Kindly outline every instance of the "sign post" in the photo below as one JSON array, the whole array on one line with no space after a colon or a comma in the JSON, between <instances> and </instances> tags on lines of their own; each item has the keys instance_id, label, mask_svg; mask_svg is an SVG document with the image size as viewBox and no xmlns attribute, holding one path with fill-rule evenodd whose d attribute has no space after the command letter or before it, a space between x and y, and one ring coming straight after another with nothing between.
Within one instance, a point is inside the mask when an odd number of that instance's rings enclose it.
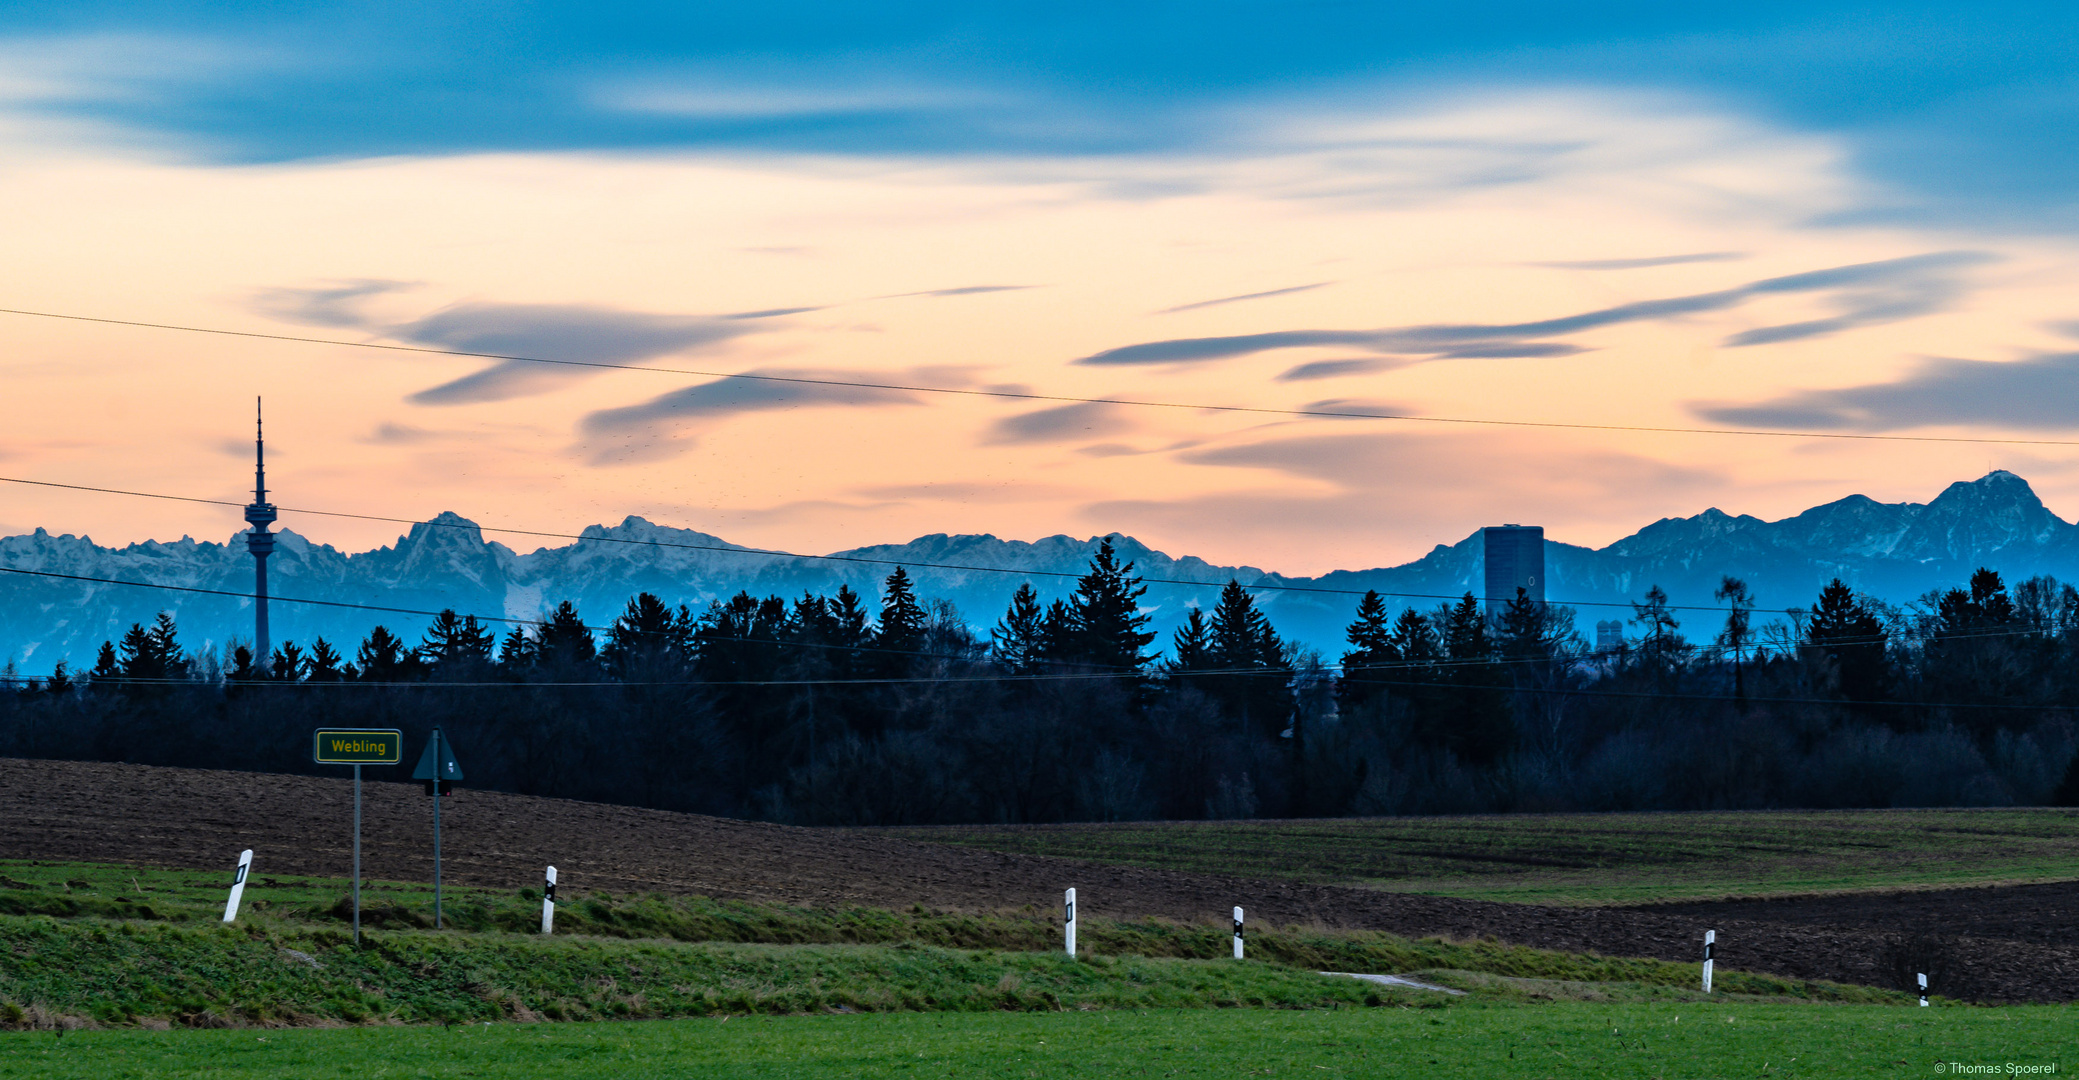
<instances>
[{"instance_id":1,"label":"sign post","mask_svg":"<svg viewBox=\"0 0 2079 1080\"><path fill-rule=\"evenodd\" d=\"M1234 959L1239 960L1244 959L1244 908L1235 905L1232 910L1233 931L1232 950Z\"/></svg>"},{"instance_id":2,"label":"sign post","mask_svg":"<svg viewBox=\"0 0 2079 1080\"><path fill-rule=\"evenodd\" d=\"M548 935L553 933L553 925L557 876L556 866L549 865L546 872L546 883L544 891L541 925L541 934Z\"/></svg>"},{"instance_id":3,"label":"sign post","mask_svg":"<svg viewBox=\"0 0 2079 1080\"><path fill-rule=\"evenodd\" d=\"M352 878L353 940L358 948L360 932L361 843L362 805L362 765L367 764L401 764L402 732L394 729L318 729L315 733L314 761L321 763L352 764L354 772L354 796L352 854Z\"/></svg>"},{"instance_id":4,"label":"sign post","mask_svg":"<svg viewBox=\"0 0 2079 1080\"><path fill-rule=\"evenodd\" d=\"M422 756L414 770L413 779L424 781L426 794L434 798L434 873L436 930L442 928L441 808L441 798L449 794L453 782L464 778L456 760L451 740L446 738L442 729L436 726Z\"/></svg>"}]
</instances>

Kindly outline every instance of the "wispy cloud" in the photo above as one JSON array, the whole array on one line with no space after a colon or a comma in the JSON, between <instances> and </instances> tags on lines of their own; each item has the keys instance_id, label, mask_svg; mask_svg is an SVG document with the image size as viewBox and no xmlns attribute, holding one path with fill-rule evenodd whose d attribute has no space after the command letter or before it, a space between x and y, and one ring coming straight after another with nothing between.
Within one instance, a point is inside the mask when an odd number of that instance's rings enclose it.
<instances>
[{"instance_id":1,"label":"wispy cloud","mask_svg":"<svg viewBox=\"0 0 2079 1080\"><path fill-rule=\"evenodd\" d=\"M1190 303L1159 310L1153 314L1173 314L1247 301L1316 290L1336 282L1319 282L1310 284L1218 298Z\"/></svg>"},{"instance_id":2,"label":"wispy cloud","mask_svg":"<svg viewBox=\"0 0 2079 1080\"><path fill-rule=\"evenodd\" d=\"M1803 391L1756 404L1693 403L1690 408L1695 415L1715 423L1751 427L1883 431L1933 426L1968 425L1996 428L2067 431L2079 428L2079 353L2059 353L2002 363L1947 358L1929 361L1907 377L1894 382L1826 390Z\"/></svg>"},{"instance_id":3,"label":"wispy cloud","mask_svg":"<svg viewBox=\"0 0 2079 1080\"><path fill-rule=\"evenodd\" d=\"M1132 430L1135 425L1125 408L1097 403L1077 403L1028 412L996 421L983 441L985 445L1004 445L1054 443L1112 436Z\"/></svg>"},{"instance_id":4,"label":"wispy cloud","mask_svg":"<svg viewBox=\"0 0 2079 1080\"><path fill-rule=\"evenodd\" d=\"M474 303L457 305L391 331L394 336L405 340L462 351L595 363L627 363L711 345L753 332L742 318L657 315L584 305L529 305ZM502 360L478 372L415 394L409 399L417 404L449 405L502 400L548 391L591 372L520 360Z\"/></svg>"},{"instance_id":5,"label":"wispy cloud","mask_svg":"<svg viewBox=\"0 0 2079 1080\"><path fill-rule=\"evenodd\" d=\"M889 294L873 299L887 299L921 297L952 297L1025 290L1037 287L1029 285L990 285L986 284Z\"/></svg>"},{"instance_id":6,"label":"wispy cloud","mask_svg":"<svg viewBox=\"0 0 2079 1080\"><path fill-rule=\"evenodd\" d=\"M1381 358L1355 358L1309 362L1292 367L1276 376L1277 381L1289 382L1308 381L1380 372L1408 365L1416 361Z\"/></svg>"},{"instance_id":7,"label":"wispy cloud","mask_svg":"<svg viewBox=\"0 0 2079 1080\"><path fill-rule=\"evenodd\" d=\"M411 395L407 400L420 405L452 405L499 401L548 392L598 372L576 364L625 364L710 347L762 331L757 322L819 310L815 307L788 307L703 316L635 312L595 305L462 302L415 320L395 323L370 313L367 301L413 287L401 282L365 278L316 288L272 288L255 295L253 308L272 317L311 325L358 329L395 341L452 351L532 359L501 359L478 371Z\"/></svg>"},{"instance_id":8,"label":"wispy cloud","mask_svg":"<svg viewBox=\"0 0 2079 1080\"><path fill-rule=\"evenodd\" d=\"M1706 252L1700 253L1649 257L1595 260L1535 262L1528 265L1550 268L1592 271L1617 271L1687 264L1732 261L1749 257L1744 252Z\"/></svg>"},{"instance_id":9,"label":"wispy cloud","mask_svg":"<svg viewBox=\"0 0 2079 1080\"><path fill-rule=\"evenodd\" d=\"M592 465L627 464L673 456L695 446L698 433L714 421L744 413L829 406L874 407L921 404L919 395L907 391L852 385L861 382L958 382L958 373L940 369L884 372L775 368L759 368L742 374L767 378L725 378L672 391L643 403L592 412L579 423L585 456Z\"/></svg>"},{"instance_id":10,"label":"wispy cloud","mask_svg":"<svg viewBox=\"0 0 2079 1080\"><path fill-rule=\"evenodd\" d=\"M1230 336L1175 339L1121 346L1075 360L1084 365L1128 365L1209 362L1283 349L1313 347L1356 347L1384 353L1424 354L1434 359L1564 356L1584 351L1582 346L1550 339L1621 324L1667 319L1733 309L1765 295L1830 292L1840 313L1834 317L1744 331L1727 339L1725 345L1738 347L1822 336L1857 327L1896 321L1941 309L1966 290L1961 271L1994 259L1983 252L1950 251L1843 266L1765 279L1724 290L1634 302L1557 318L1506 324L1444 324L1370 330L1289 330Z\"/></svg>"}]
</instances>

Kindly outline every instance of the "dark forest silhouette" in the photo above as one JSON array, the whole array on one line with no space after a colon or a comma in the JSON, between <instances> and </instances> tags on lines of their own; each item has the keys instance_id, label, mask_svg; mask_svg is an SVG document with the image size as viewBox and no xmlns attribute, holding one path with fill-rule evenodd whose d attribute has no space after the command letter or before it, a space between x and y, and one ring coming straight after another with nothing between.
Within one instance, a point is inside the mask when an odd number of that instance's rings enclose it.
<instances>
[{"instance_id":1,"label":"dark forest silhouette","mask_svg":"<svg viewBox=\"0 0 2079 1080\"><path fill-rule=\"evenodd\" d=\"M225 657L187 654L169 615L104 645L92 671L20 681L0 697L0 755L307 773L338 771L308 760L316 726L402 727L415 747L437 723L455 740L472 785L528 793L814 824L910 824L1532 811L2079 804L2079 591L2044 577L2009 586L1993 571L1895 607L1834 582L1812 601L1757 626L1758 602L1737 578L1724 579L1719 616L1672 610L1657 586L1634 605L1624 645L1594 653L1576 631L1573 610L1519 596L1492 613L1473 595L1431 610L1395 609L1373 592L1356 607L1345 654L1333 661L1283 640L1245 587L1231 581L1207 609L1194 609L1160 652L1138 603L1144 588L1105 542L1071 597L1043 606L1028 585L984 638L950 604L922 599L899 568L874 602L847 589L790 599L740 594L698 612L640 594L598 632L567 602L502 636L475 618L445 611L416 644L378 627L349 654L331 642L285 643L263 662L240 645Z\"/></svg>"}]
</instances>

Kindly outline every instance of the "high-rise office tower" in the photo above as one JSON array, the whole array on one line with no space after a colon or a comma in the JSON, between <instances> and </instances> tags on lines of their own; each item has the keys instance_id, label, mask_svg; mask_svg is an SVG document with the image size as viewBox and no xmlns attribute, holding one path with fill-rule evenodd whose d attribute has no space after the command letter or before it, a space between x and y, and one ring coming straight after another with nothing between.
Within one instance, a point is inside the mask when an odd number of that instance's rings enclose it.
<instances>
[{"instance_id":1,"label":"high-rise office tower","mask_svg":"<svg viewBox=\"0 0 2079 1080\"><path fill-rule=\"evenodd\" d=\"M1521 588L1530 600L1541 602L1545 600L1544 540L1542 527L1510 524L1483 528L1486 610L1490 616L1498 616Z\"/></svg>"}]
</instances>

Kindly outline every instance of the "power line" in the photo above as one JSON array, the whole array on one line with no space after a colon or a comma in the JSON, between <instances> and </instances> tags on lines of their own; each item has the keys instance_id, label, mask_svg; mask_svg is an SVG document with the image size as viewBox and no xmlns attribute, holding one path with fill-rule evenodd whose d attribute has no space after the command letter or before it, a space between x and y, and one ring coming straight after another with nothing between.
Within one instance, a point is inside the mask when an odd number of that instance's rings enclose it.
<instances>
[{"instance_id":1,"label":"power line","mask_svg":"<svg viewBox=\"0 0 2079 1080\"><path fill-rule=\"evenodd\" d=\"M802 560L927 569L993 573L1046 578L1079 579L1084 575L1072 572L872 558L861 556L799 554L768 549L521 529L281 506L280 512L346 519L576 541L703 551ZM237 508L245 504L231 501L0 476L0 482L60 489ZM1244 586L1251 590L1361 597L1370 591L1394 599L1460 601L1464 595L1430 594L1259 583ZM1223 588L1223 582L1141 577L1142 583L1212 589ZM1547 600L1548 604L1573 607L1634 608L1638 605L1625 601L1571 601ZM1726 608L1701 605L1666 605L1667 610L1721 612ZM1508 600L1507 596L1475 599Z\"/></svg>"},{"instance_id":2,"label":"power line","mask_svg":"<svg viewBox=\"0 0 2079 1080\"><path fill-rule=\"evenodd\" d=\"M1099 398L986 389L959 388L686 369L592 361L560 360L528 356L211 328L29 310L0 308L1 314L255 339L595 369L633 371L715 378L1017 400L1315 418L1363 419L1442 424L1569 430L1896 442L2042 446L2079 446L2079 440L2027 439L1801 431L1797 430L1713 428L1535 421L1370 412L1202 404L1141 399Z\"/></svg>"}]
</instances>

